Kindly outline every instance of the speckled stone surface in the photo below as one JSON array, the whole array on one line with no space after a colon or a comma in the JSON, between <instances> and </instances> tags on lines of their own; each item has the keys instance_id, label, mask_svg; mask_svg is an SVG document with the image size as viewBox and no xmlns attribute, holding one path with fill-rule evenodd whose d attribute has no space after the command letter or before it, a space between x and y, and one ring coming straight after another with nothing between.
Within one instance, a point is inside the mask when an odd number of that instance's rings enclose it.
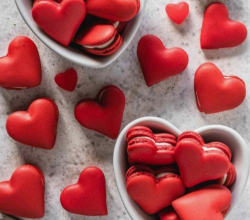
<instances>
[{"instance_id":1,"label":"speckled stone surface","mask_svg":"<svg viewBox=\"0 0 250 220\"><path fill-rule=\"evenodd\" d=\"M123 120L122 128L134 119L144 116L159 116L169 121L184 131L197 128L204 125L215 124L226 125L234 129L242 135L249 146L250 142L250 95L249 91L250 81L250 57L249 38L243 45L236 48L209 51L203 52L199 46L199 39L204 10L207 5L213 1L205 0L188 0L190 7L190 14L187 20L180 26L173 24L167 17L165 10L165 5L170 2L177 2L173 0L148 0L144 17L138 32L127 50L112 64L106 68L95 70L75 65L56 54L40 42L29 29L21 17L15 5L14 0L0 0L0 56L5 55L10 41L18 35L25 35L34 40L40 51L43 70L43 79L40 87L21 91L8 91L0 88L0 181L9 179L11 174L18 166L29 163L36 165L43 170L46 180L46 212L44 220L78 220L82 219L125 220L130 219L122 203L117 190L113 171L112 158L115 141L80 126L75 119L73 113L76 103L83 98L94 97L99 89L106 84L113 84L119 87L124 91L126 98L126 106ZM56 147L50 151L36 149L17 143L8 136L5 127L6 120L9 114L18 110L26 110L31 102L35 99L44 96L53 98L59 107L60 115ZM193 80L196 69L207 60L213 62L222 70L225 75L233 74L241 77L247 85L247 97L243 104L235 110L217 114L207 115L200 113L196 107L193 89ZM149 88L145 84L136 55L137 41L145 34L154 34L162 39L166 47L179 46L186 50L191 58L188 68L181 74ZM86 167L91 165L98 166L104 171L106 177L107 191L107 199L109 215L104 217L87 217L74 215L67 212L60 205L60 194L64 187L76 182L81 171ZM66 92L57 87L53 79L57 72L61 72L70 67L76 68L79 76L77 88L73 93ZM227 5L232 19L243 21L250 30L250 2L242 0L226 0L222 1ZM249 219L250 213L250 182L240 203L228 220L240 219L245 220Z\"/></svg>"}]
</instances>

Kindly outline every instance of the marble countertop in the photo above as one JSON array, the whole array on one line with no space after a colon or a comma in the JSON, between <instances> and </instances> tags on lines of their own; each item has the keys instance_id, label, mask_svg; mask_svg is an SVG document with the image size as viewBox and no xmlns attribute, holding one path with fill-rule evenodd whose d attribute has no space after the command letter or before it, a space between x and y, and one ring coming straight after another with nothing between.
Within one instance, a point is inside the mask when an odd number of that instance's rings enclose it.
<instances>
[{"instance_id":1,"label":"marble countertop","mask_svg":"<svg viewBox=\"0 0 250 220\"><path fill-rule=\"evenodd\" d=\"M126 106L122 124L122 128L134 119L144 116L159 116L171 122L181 130L191 130L204 125L215 124L220 124L228 126L234 129L242 135L248 145L250 144L250 95L249 91L250 81L250 54L249 37L243 45L236 48L202 52L199 46L199 39L204 10L207 5L214 1L204 0L200 1L194 0L186 0L190 5L190 14L187 20L180 26L174 25L167 17L164 5L175 0L148 0L142 23L133 41L124 53L111 65L102 69L89 69L74 64L57 55L36 38L20 16L13 0L0 0L0 56L5 56L9 42L18 35L25 35L33 39L38 47L41 57L43 72L43 78L41 86L27 90L17 91L10 91L0 88L0 181L7 180L17 167L28 163L36 165L43 170L46 180L46 213L43 220L71 220L90 219L95 220L99 219L106 220L130 220L119 196L116 186L113 170L112 158L115 141L80 126L74 117L73 111L76 104L80 99L94 97L99 89L106 84L113 84L122 89L126 97ZM50 97L58 104L60 115L56 147L50 151L36 149L17 143L8 136L5 127L6 120L9 114L18 110L26 110L34 99L45 96ZM214 62L222 70L225 75L236 75L241 77L247 85L247 96L243 104L235 110L211 115L206 115L199 112L196 106L193 88L193 80L196 69L206 61ZM188 68L181 74L149 88L145 84L136 55L137 41L145 34L154 34L162 39L166 47L180 46L188 52L190 60ZM79 216L66 212L60 205L60 194L64 187L76 182L82 170L86 167L92 165L100 167L105 172L107 188L107 200L109 215L102 217L89 217ZM53 79L56 74L70 67L77 69L79 78L77 89L72 93L64 91L56 86ZM250 31L250 2L242 0L232 1L224 0L223 2L228 6L231 18L245 23ZM250 182L248 185L240 202L228 220L243 219L248 219L250 215Z\"/></svg>"}]
</instances>

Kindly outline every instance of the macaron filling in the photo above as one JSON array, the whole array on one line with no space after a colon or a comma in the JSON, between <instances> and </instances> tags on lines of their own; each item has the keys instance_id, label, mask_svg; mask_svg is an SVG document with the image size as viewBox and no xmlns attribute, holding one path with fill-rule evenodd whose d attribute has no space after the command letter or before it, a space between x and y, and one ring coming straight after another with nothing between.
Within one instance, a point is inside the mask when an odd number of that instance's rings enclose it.
<instances>
[{"instance_id":1,"label":"macaron filling","mask_svg":"<svg viewBox=\"0 0 250 220\"><path fill-rule=\"evenodd\" d=\"M223 151L215 147L207 148L208 147L203 147L201 148L205 151L219 151L223 153L225 153Z\"/></svg>"},{"instance_id":2,"label":"macaron filling","mask_svg":"<svg viewBox=\"0 0 250 220\"><path fill-rule=\"evenodd\" d=\"M115 40L115 35L114 37L110 39L110 40L103 44L95 46L91 46L83 45L82 46L87 49L103 49L108 47L113 44L113 43Z\"/></svg>"},{"instance_id":3,"label":"macaron filling","mask_svg":"<svg viewBox=\"0 0 250 220\"><path fill-rule=\"evenodd\" d=\"M168 145L169 146L174 146L171 144L166 142L164 143L159 143L154 140L154 139L144 136L139 136L135 138L143 138L148 139L155 143L155 145L160 146L164 146ZM131 142L133 140L132 138Z\"/></svg>"},{"instance_id":4,"label":"macaron filling","mask_svg":"<svg viewBox=\"0 0 250 220\"><path fill-rule=\"evenodd\" d=\"M157 178L158 179L168 175L177 175L175 173L171 172L163 172L165 173L161 173L155 176L155 178Z\"/></svg>"}]
</instances>

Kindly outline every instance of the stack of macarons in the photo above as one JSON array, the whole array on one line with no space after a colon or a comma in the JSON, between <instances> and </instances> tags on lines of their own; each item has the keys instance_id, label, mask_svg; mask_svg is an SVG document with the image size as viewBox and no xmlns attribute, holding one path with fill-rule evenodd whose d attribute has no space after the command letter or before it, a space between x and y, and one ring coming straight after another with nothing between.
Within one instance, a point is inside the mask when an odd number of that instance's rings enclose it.
<instances>
[{"instance_id":1,"label":"stack of macarons","mask_svg":"<svg viewBox=\"0 0 250 220\"><path fill-rule=\"evenodd\" d=\"M140 207L146 213L152 215L157 214L161 220L193 220L208 219L219 220L223 219L231 204L231 193L229 189L233 184L236 178L236 172L234 166L231 161L232 155L230 148L226 144L219 142L214 142L206 143L200 135L192 131L188 131L181 134L178 138L172 134L168 133L154 133L150 128L143 126L136 126L129 129L127 133L127 145L128 162L130 166L126 174L127 186L127 191L130 196ZM198 203L200 207L200 211L196 211Z\"/></svg>"},{"instance_id":2,"label":"stack of macarons","mask_svg":"<svg viewBox=\"0 0 250 220\"><path fill-rule=\"evenodd\" d=\"M68 46L71 44L75 46L80 46L85 51L89 53L102 56L106 56L115 53L120 47L122 43L122 38L121 33L125 27L127 21L128 21L135 17L139 11L140 7L140 0L125 0L127 1L113 0L108 1L102 0L35 0L32 10L32 16L34 20L40 28L56 41L64 46Z\"/></svg>"}]
</instances>

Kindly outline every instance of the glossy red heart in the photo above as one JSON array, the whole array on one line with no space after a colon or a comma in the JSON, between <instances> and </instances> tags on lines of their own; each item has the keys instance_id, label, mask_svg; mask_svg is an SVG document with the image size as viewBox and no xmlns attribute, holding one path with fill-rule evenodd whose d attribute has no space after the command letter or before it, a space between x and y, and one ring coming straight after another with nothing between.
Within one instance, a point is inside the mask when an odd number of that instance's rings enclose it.
<instances>
[{"instance_id":1,"label":"glossy red heart","mask_svg":"<svg viewBox=\"0 0 250 220\"><path fill-rule=\"evenodd\" d=\"M127 179L127 191L130 197L140 206L142 210L148 214L154 214L158 212L164 208L170 205L176 199L180 197L184 194L186 189L181 180L179 176L171 172L171 169L166 168L162 173L157 173L152 171L149 167L141 165L136 165L138 166L131 167L128 171L126 175Z\"/></svg>"},{"instance_id":2,"label":"glossy red heart","mask_svg":"<svg viewBox=\"0 0 250 220\"><path fill-rule=\"evenodd\" d=\"M211 63L206 63L201 65L196 72L194 82L195 93L197 106L200 111L208 114L220 112L233 109L239 106L244 101L246 94L246 89L244 81L238 77L234 76L223 76L221 72L218 67Z\"/></svg>"},{"instance_id":3,"label":"glossy red heart","mask_svg":"<svg viewBox=\"0 0 250 220\"><path fill-rule=\"evenodd\" d=\"M230 206L231 202L231 192L226 187L219 185L211 185L202 189L188 194L174 201L172 204L176 212L177 212L181 219L190 220L223 220L224 216L227 212Z\"/></svg>"},{"instance_id":4,"label":"glossy red heart","mask_svg":"<svg viewBox=\"0 0 250 220\"><path fill-rule=\"evenodd\" d=\"M228 10L224 4L220 3L212 3L206 10L204 17L202 28L200 41L202 49L212 49L232 47L238 46L244 42L247 36L247 30L245 25L239 22L231 20L229 18Z\"/></svg>"},{"instance_id":5,"label":"glossy red heart","mask_svg":"<svg viewBox=\"0 0 250 220\"><path fill-rule=\"evenodd\" d=\"M106 201L106 195L105 178L103 172L99 168L95 167L89 167L82 171L77 184L72 185L67 187L62 191L60 200L63 208L72 213L83 215L94 216L100 216L108 214L107 210Z\"/></svg>"},{"instance_id":6,"label":"glossy red heart","mask_svg":"<svg viewBox=\"0 0 250 220\"><path fill-rule=\"evenodd\" d=\"M227 173L230 166L230 161L223 149L225 145L222 146L222 149L216 150L217 143L215 144L214 149L212 144L208 147L212 150L202 148L207 146L206 145L202 145L195 140L187 138L182 139L178 141L174 152L176 161L178 165L180 172L181 177L183 182L186 187L191 187L203 182L210 180L214 180L223 177Z\"/></svg>"},{"instance_id":7,"label":"glossy red heart","mask_svg":"<svg viewBox=\"0 0 250 220\"><path fill-rule=\"evenodd\" d=\"M55 81L58 86L67 91L74 91L76 87L78 78L77 76L77 72L72 68L69 69L62 73L58 73L55 77Z\"/></svg>"},{"instance_id":8,"label":"glossy red heart","mask_svg":"<svg viewBox=\"0 0 250 220\"><path fill-rule=\"evenodd\" d=\"M78 29L85 17L86 13L86 6L84 0L63 0L60 4L52 0L42 1L44 0L36 0L33 6L32 11L32 16L34 20L42 30L46 32L48 35L61 44L65 46L68 46L72 40Z\"/></svg>"},{"instance_id":9,"label":"glossy red heart","mask_svg":"<svg viewBox=\"0 0 250 220\"><path fill-rule=\"evenodd\" d=\"M143 74L147 85L150 86L154 84L158 83L172 76L179 74L185 70L188 64L188 55L183 49L179 48L173 48L169 49L165 48L161 40L153 35L146 35L140 39L137 50L137 54Z\"/></svg>"},{"instance_id":10,"label":"glossy red heart","mask_svg":"<svg viewBox=\"0 0 250 220\"><path fill-rule=\"evenodd\" d=\"M87 13L90 14L113 21L127 21L132 19L138 12L140 8L140 0L108 0L110 1L102 0L86 0Z\"/></svg>"},{"instance_id":11,"label":"glossy red heart","mask_svg":"<svg viewBox=\"0 0 250 220\"><path fill-rule=\"evenodd\" d=\"M123 112L125 107L125 97L123 93L120 89L115 86L110 85L102 88L94 100L85 99L78 103L75 108L75 116L79 123L83 126L89 129L96 131L105 135L113 139L116 139L119 133L123 116Z\"/></svg>"},{"instance_id":12,"label":"glossy red heart","mask_svg":"<svg viewBox=\"0 0 250 220\"><path fill-rule=\"evenodd\" d=\"M27 112L25 111L18 111L11 114L8 118L6 124L6 128L9 135L15 140L26 145L49 150L53 148L55 144L57 131L57 126L59 114L58 109L55 103L50 99L46 98L42 98L34 101L30 106Z\"/></svg>"},{"instance_id":13,"label":"glossy red heart","mask_svg":"<svg viewBox=\"0 0 250 220\"><path fill-rule=\"evenodd\" d=\"M165 9L167 14L171 20L177 24L181 24L187 17L189 13L189 5L185 2L181 2L177 4L167 4L166 9Z\"/></svg>"},{"instance_id":14,"label":"glossy red heart","mask_svg":"<svg viewBox=\"0 0 250 220\"><path fill-rule=\"evenodd\" d=\"M39 86L41 82L42 72L41 68L40 57L36 46L32 40L24 36L17 37L10 43L7 56L0 58L0 86L9 89L18 89L34 87Z\"/></svg>"},{"instance_id":15,"label":"glossy red heart","mask_svg":"<svg viewBox=\"0 0 250 220\"><path fill-rule=\"evenodd\" d=\"M31 165L25 165L18 168L13 174L9 181L5 181L0 183L0 211L4 213L20 217L27 218L42 218L44 215L44 185L45 183L43 174L41 170Z\"/></svg>"}]
</instances>

